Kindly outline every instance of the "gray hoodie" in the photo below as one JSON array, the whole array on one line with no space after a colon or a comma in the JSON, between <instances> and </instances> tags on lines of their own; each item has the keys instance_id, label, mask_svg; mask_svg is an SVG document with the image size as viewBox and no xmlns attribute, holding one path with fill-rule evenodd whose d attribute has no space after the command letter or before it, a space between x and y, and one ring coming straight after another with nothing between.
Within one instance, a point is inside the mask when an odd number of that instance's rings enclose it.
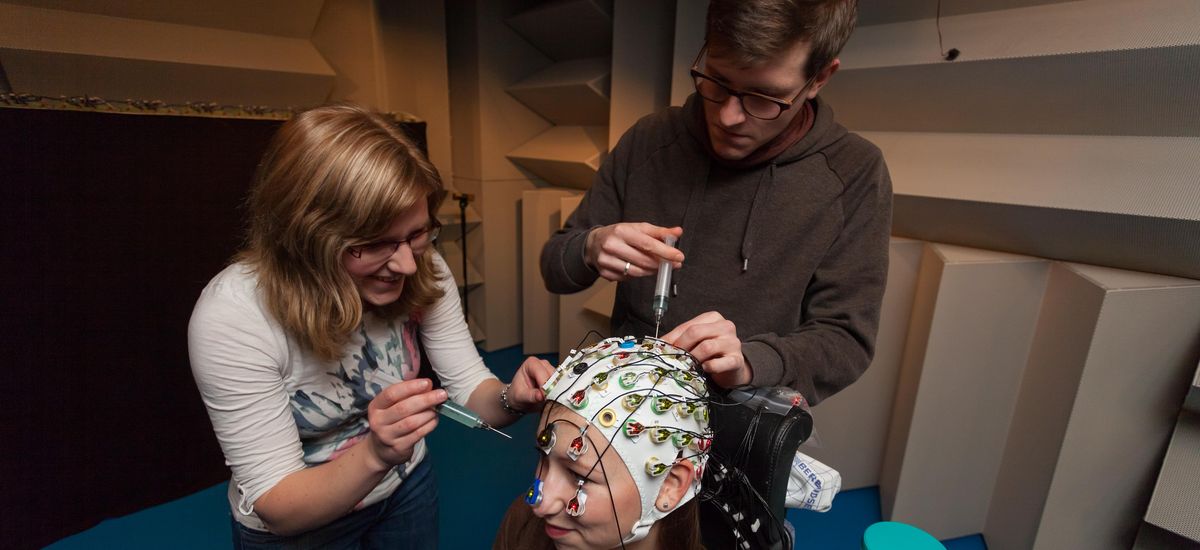
<instances>
[{"instance_id":1,"label":"gray hoodie","mask_svg":"<svg viewBox=\"0 0 1200 550\"><path fill-rule=\"evenodd\" d=\"M551 237L542 251L541 270L548 290L558 293L575 293L590 286L599 275L583 262L586 234L593 228L620 222L646 222L665 227L683 226L679 247L686 257L682 268L674 272L674 288L662 333L706 311L716 311L735 323L756 386L790 385L814 404L849 385L865 371L872 358L887 270L892 198L890 177L879 148L836 123L831 108L817 97L813 126L804 137L773 159L748 169L727 168L713 161L706 151L700 100L693 94L682 108L673 108L645 117L625 133L564 228ZM619 284L612 319L613 335L653 335L652 299L655 277L642 277Z\"/></svg>"}]
</instances>

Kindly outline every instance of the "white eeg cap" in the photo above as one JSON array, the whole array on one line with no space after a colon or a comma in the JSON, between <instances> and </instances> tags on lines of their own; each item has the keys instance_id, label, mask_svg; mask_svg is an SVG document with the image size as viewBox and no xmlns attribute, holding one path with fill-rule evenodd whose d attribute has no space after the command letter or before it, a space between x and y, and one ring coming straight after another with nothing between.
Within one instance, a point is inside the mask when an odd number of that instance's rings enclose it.
<instances>
[{"instance_id":1,"label":"white eeg cap","mask_svg":"<svg viewBox=\"0 0 1200 550\"><path fill-rule=\"evenodd\" d=\"M599 430L619 454L636 485L641 498L641 516L625 539L626 543L644 539L653 524L670 513L658 509L654 504L668 471L678 461L689 460L696 473L693 483L676 506L683 505L698 493L712 438L709 426L708 393L702 373L689 354L661 340L646 338L640 342L631 337L606 339L565 359L543 387L549 401L555 401L587 419L591 425L587 430Z\"/></svg>"}]
</instances>

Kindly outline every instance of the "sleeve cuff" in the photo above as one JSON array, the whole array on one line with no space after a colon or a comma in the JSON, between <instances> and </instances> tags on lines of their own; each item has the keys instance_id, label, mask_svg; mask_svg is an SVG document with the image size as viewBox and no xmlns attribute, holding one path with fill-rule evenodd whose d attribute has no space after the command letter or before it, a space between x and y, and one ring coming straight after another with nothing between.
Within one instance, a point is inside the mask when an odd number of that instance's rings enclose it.
<instances>
[{"instance_id":1,"label":"sleeve cuff","mask_svg":"<svg viewBox=\"0 0 1200 550\"><path fill-rule=\"evenodd\" d=\"M565 272L570 281L576 285L585 288L591 285L598 276L598 272L591 268L585 261L585 248L587 237L591 230L580 232L567 242L563 255L563 261Z\"/></svg>"},{"instance_id":2,"label":"sleeve cuff","mask_svg":"<svg viewBox=\"0 0 1200 550\"><path fill-rule=\"evenodd\" d=\"M783 370L782 359L772 347L762 342L753 341L742 343L742 354L750 366L752 375L751 384L756 387L772 387L781 385Z\"/></svg>"}]
</instances>

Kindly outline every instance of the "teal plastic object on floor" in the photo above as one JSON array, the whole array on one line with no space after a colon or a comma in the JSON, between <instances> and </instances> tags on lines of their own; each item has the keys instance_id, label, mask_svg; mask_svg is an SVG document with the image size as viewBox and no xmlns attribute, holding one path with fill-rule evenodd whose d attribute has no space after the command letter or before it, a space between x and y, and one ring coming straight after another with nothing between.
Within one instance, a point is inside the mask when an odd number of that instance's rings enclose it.
<instances>
[{"instance_id":1,"label":"teal plastic object on floor","mask_svg":"<svg viewBox=\"0 0 1200 550\"><path fill-rule=\"evenodd\" d=\"M861 548L865 550L945 550L945 546L932 536L920 529L906 524L895 522L879 522L868 527L863 536Z\"/></svg>"}]
</instances>

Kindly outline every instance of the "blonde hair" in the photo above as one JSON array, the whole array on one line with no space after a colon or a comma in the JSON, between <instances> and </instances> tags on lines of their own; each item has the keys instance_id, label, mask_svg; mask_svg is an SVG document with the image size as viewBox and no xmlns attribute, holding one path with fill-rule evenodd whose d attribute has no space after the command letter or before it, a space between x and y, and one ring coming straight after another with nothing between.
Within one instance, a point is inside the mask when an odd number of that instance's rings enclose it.
<instances>
[{"instance_id":1,"label":"blonde hair","mask_svg":"<svg viewBox=\"0 0 1200 550\"><path fill-rule=\"evenodd\" d=\"M436 169L392 121L378 113L352 104L333 104L301 112L283 124L271 140L258 169L248 201L249 225L246 245L236 258L253 266L269 310L288 333L321 358L331 360L340 357L348 337L360 324L364 308L353 280L343 267L342 258L348 243L374 238L385 232L400 215L423 199L433 217L446 193ZM443 274L436 273L429 248L417 260L417 273L407 278L399 301L378 313L390 317L428 307L443 294L436 282Z\"/></svg>"}]
</instances>

